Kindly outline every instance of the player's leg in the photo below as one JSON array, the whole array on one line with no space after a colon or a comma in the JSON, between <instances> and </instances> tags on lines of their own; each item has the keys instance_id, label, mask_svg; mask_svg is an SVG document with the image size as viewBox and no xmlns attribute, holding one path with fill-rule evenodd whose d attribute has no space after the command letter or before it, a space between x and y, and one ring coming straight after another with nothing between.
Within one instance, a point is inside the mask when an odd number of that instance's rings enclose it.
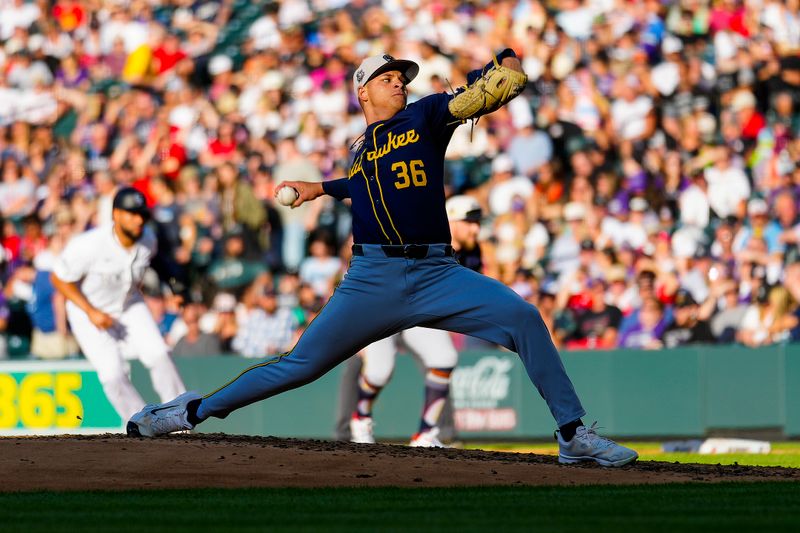
<instances>
[{"instance_id":1,"label":"player's leg","mask_svg":"<svg viewBox=\"0 0 800 533\"><path fill-rule=\"evenodd\" d=\"M122 353L121 341L113 336L118 330L105 331L100 330L93 325L86 314L69 306L67 313L70 326L83 354L95 369L106 396L124 422L146 404L131 382L129 376L129 366Z\"/></svg>"},{"instance_id":2,"label":"player's leg","mask_svg":"<svg viewBox=\"0 0 800 533\"><path fill-rule=\"evenodd\" d=\"M605 466L619 466L635 460L638 456L633 450L627 449L597 435L592 428L586 428L581 420L585 413L546 327L537 309L500 282L476 273L446 259L425 261L419 268L420 280L413 312L429 315L426 325L472 335L501 345L518 353L530 378L547 404L559 427L560 462L591 460Z\"/></svg>"},{"instance_id":3,"label":"player's leg","mask_svg":"<svg viewBox=\"0 0 800 533\"><path fill-rule=\"evenodd\" d=\"M411 446L434 447L439 447L443 446L439 438L439 424L442 412L449 395L451 375L457 363L458 354L447 331L419 327L415 327L404 331L400 334L408 347L420 358L426 370L424 403L418 432L411 439Z\"/></svg>"},{"instance_id":4,"label":"player's leg","mask_svg":"<svg viewBox=\"0 0 800 533\"><path fill-rule=\"evenodd\" d=\"M408 314L406 294L405 262L389 260L384 257L353 257L349 271L326 305L308 327L291 351L276 356L245 370L234 379L205 397L195 399L185 395L163 405L143 410L132 417L128 434L154 436L182 429L190 429L203 420L210 417L224 418L231 412L252 403L301 386L322 376L335 366L374 341L392 334L401 329Z\"/></svg>"},{"instance_id":5,"label":"player's leg","mask_svg":"<svg viewBox=\"0 0 800 533\"><path fill-rule=\"evenodd\" d=\"M372 412L373 404L382 389L388 382L394 369L397 346L396 341L398 334L373 342L361 352L362 366L358 379L357 388L358 401L350 419L351 442L366 444L374 442Z\"/></svg>"},{"instance_id":6,"label":"player's leg","mask_svg":"<svg viewBox=\"0 0 800 533\"><path fill-rule=\"evenodd\" d=\"M518 353L530 378L548 405L555 420L560 426L584 416L585 412L578 398L548 331L537 309L525 301L509 288L498 281L476 273L459 265L453 259L428 259L420 268L420 275L426 282L417 295L414 312L429 316L426 325L472 335L501 345Z\"/></svg>"},{"instance_id":7,"label":"player's leg","mask_svg":"<svg viewBox=\"0 0 800 533\"><path fill-rule=\"evenodd\" d=\"M351 432L350 425L352 418L352 414L355 410L358 402L358 382L362 365L362 358L358 355L349 358L342 367L335 423L334 438L339 441L350 441L351 437Z\"/></svg>"},{"instance_id":8,"label":"player's leg","mask_svg":"<svg viewBox=\"0 0 800 533\"><path fill-rule=\"evenodd\" d=\"M377 300L369 303L362 297L338 289L331 299L305 331L291 351L274 357L247 369L232 381L204 398L197 411L198 420L202 420L211 416L224 418L232 411L249 404L304 385L317 379L375 339L395 332L387 328L388 321L381 316L381 306Z\"/></svg>"},{"instance_id":9,"label":"player's leg","mask_svg":"<svg viewBox=\"0 0 800 533\"><path fill-rule=\"evenodd\" d=\"M120 322L126 331L125 344L126 349L141 361L148 370L155 390L162 402L167 401L187 391L170 355L169 348L163 338L151 314L144 303L140 302L132 305L124 311L120 318Z\"/></svg>"}]
</instances>

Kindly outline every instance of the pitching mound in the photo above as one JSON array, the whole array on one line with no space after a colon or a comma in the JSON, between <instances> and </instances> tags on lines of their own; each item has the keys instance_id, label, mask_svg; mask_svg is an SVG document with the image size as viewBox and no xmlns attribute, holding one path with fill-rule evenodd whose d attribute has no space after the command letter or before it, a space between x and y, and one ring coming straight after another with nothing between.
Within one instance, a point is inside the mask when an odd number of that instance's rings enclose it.
<instances>
[{"instance_id":1,"label":"pitching mound","mask_svg":"<svg viewBox=\"0 0 800 533\"><path fill-rule=\"evenodd\" d=\"M631 484L653 484L683 482L703 482L800 480L800 469L760 467L697 465L643 462L617 469L607 469L593 465L561 466L553 456L447 449L419 449L389 445L358 445L346 443L206 434L183 435L157 439L136 439L110 435L18 438L0 438L0 469L4 474L0 491L67 490L115 490L156 488L325 487L365 486L430 487L455 486Z\"/></svg>"}]
</instances>

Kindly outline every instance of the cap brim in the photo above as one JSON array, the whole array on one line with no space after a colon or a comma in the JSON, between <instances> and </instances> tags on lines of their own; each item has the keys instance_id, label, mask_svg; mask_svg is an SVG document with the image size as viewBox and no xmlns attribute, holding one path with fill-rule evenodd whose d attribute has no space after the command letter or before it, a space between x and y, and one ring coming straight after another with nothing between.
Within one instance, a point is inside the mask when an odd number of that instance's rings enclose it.
<instances>
[{"instance_id":1,"label":"cap brim","mask_svg":"<svg viewBox=\"0 0 800 533\"><path fill-rule=\"evenodd\" d=\"M419 73L419 67L414 61L395 59L379 67L364 83L364 85L379 75L386 72L395 70L401 72L406 79L406 83L410 83Z\"/></svg>"},{"instance_id":2,"label":"cap brim","mask_svg":"<svg viewBox=\"0 0 800 533\"><path fill-rule=\"evenodd\" d=\"M482 219L482 212L479 208L475 210L472 210L466 213L462 220L470 222L480 222Z\"/></svg>"}]
</instances>

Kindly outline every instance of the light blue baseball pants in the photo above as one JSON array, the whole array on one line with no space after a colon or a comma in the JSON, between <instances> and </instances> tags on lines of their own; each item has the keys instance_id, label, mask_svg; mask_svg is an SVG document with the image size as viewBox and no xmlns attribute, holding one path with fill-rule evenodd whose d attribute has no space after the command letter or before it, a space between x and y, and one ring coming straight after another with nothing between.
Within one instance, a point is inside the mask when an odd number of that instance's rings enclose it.
<instances>
[{"instance_id":1,"label":"light blue baseball pants","mask_svg":"<svg viewBox=\"0 0 800 533\"><path fill-rule=\"evenodd\" d=\"M197 411L200 420L213 416L223 418L236 409L312 382L374 341L416 325L464 333L501 345L519 354L530 378L547 404L558 426L580 419L585 414L547 329L537 309L501 283L463 267L445 252L445 245L431 245L425 259L387 258L379 245L362 245L363 256L354 256L346 275L324 308L308 327L292 350L249 368L223 387L203 398Z\"/></svg>"}]
</instances>

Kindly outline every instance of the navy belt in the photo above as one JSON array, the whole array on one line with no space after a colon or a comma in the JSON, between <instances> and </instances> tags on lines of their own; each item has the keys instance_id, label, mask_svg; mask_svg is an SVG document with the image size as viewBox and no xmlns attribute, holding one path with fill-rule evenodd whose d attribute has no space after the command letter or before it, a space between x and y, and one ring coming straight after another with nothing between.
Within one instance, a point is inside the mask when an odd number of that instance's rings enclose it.
<instances>
[{"instance_id":1,"label":"navy belt","mask_svg":"<svg viewBox=\"0 0 800 533\"><path fill-rule=\"evenodd\" d=\"M427 258L430 246L423 244L409 244L407 245L380 245L380 249L386 257L396 258L417 259ZM352 248L353 255L358 256L364 256L364 247L360 244L354 244ZM451 245L444 246L444 256L453 256L454 252Z\"/></svg>"}]
</instances>

